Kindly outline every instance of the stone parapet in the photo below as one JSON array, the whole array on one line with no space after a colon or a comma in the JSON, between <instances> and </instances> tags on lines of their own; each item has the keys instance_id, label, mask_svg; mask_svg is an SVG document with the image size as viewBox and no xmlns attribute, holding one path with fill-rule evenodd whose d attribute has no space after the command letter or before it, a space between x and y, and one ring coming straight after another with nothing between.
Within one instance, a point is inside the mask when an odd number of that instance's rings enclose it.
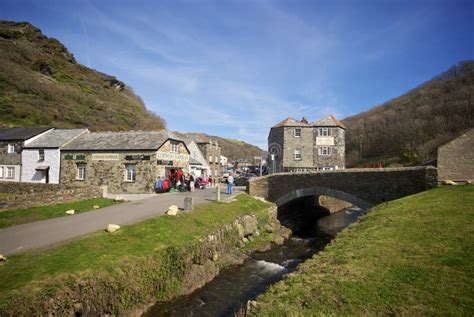
<instances>
[{"instance_id":1,"label":"stone parapet","mask_svg":"<svg viewBox=\"0 0 474 317\"><path fill-rule=\"evenodd\" d=\"M323 171L303 173L279 173L251 179L247 186L247 192L251 195L261 197L280 205L297 198L312 195L316 196L325 195L344 200L363 208L399 198L432 188L437 186L437 172L435 167L405 167L403 168L349 169L333 171Z\"/></svg>"}]
</instances>

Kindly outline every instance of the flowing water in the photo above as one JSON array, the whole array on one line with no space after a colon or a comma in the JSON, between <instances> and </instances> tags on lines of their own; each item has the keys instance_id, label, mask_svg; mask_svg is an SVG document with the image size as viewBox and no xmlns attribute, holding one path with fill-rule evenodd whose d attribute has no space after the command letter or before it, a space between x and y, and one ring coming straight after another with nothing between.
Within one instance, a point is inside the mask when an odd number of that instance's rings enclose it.
<instances>
[{"instance_id":1,"label":"flowing water","mask_svg":"<svg viewBox=\"0 0 474 317\"><path fill-rule=\"evenodd\" d=\"M159 302L152 307L143 315L144 317L167 316L231 316L243 304L255 298L266 290L268 286L280 280L286 273L294 271L299 264L324 248L338 232L362 215L363 211L358 208L350 208L319 219L316 233L309 237L293 237L287 240L283 245L275 247L268 251L255 253L241 265L225 269L212 281L200 289L189 295L181 297L169 302Z\"/></svg>"}]
</instances>

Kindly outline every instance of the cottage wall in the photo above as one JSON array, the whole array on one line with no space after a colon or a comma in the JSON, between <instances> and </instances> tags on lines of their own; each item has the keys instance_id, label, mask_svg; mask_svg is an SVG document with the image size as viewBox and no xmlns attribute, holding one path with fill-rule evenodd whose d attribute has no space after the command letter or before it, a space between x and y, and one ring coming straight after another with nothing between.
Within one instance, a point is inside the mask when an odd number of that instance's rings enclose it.
<instances>
[{"instance_id":1,"label":"cottage wall","mask_svg":"<svg viewBox=\"0 0 474 317\"><path fill-rule=\"evenodd\" d=\"M284 141L283 146L283 171L302 171L306 169L311 169L313 166L313 128L301 126L302 127L284 127L283 134ZM295 159L295 149L301 149L301 160ZM295 137L295 129L301 129L301 137Z\"/></svg>"},{"instance_id":2,"label":"cottage wall","mask_svg":"<svg viewBox=\"0 0 474 317\"><path fill-rule=\"evenodd\" d=\"M154 192L154 182L159 177L165 178L167 168L181 168L185 174L189 172L189 158L188 151L182 142L178 143L178 153L171 153L171 143L169 140L157 151L150 150L146 151L79 151L63 150L61 154L61 182L64 184L70 184L78 186L101 186L106 185L109 193L149 193ZM130 164L136 164L136 181L130 181L126 180L126 166ZM78 164L86 164L85 180L78 180Z\"/></svg>"},{"instance_id":3,"label":"cottage wall","mask_svg":"<svg viewBox=\"0 0 474 317\"><path fill-rule=\"evenodd\" d=\"M331 127L331 137L319 137L317 131L318 127L314 127L314 166L318 168L327 167L333 167L337 166L338 170L345 167L345 130L341 128L337 127ZM331 148L331 155L319 155L319 148L323 147L323 146Z\"/></svg>"},{"instance_id":4,"label":"cottage wall","mask_svg":"<svg viewBox=\"0 0 474 317\"><path fill-rule=\"evenodd\" d=\"M284 127L276 127L271 129L268 139L268 160L270 171L272 171L273 165L275 168L275 172L280 172L283 167L283 158L284 136ZM272 162L272 154L274 154L274 159Z\"/></svg>"},{"instance_id":5,"label":"cottage wall","mask_svg":"<svg viewBox=\"0 0 474 317\"><path fill-rule=\"evenodd\" d=\"M44 161L39 161L39 149L24 149L22 152L22 182L43 183L46 181L43 177L43 172L35 170L38 166L49 166L49 183L54 184L59 184L60 166L60 153L59 149L44 149Z\"/></svg>"}]
</instances>

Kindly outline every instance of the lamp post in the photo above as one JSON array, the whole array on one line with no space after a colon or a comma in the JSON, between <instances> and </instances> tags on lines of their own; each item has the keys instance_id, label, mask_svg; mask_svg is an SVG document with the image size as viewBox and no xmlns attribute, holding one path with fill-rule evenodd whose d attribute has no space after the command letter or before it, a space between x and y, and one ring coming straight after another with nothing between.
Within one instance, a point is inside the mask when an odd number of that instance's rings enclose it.
<instances>
[{"instance_id":1,"label":"lamp post","mask_svg":"<svg viewBox=\"0 0 474 317\"><path fill-rule=\"evenodd\" d=\"M258 176L262 176L262 159L261 155L259 158L259 156L255 156L254 159L255 160L259 159L260 163L259 166L259 173L260 175Z\"/></svg>"}]
</instances>

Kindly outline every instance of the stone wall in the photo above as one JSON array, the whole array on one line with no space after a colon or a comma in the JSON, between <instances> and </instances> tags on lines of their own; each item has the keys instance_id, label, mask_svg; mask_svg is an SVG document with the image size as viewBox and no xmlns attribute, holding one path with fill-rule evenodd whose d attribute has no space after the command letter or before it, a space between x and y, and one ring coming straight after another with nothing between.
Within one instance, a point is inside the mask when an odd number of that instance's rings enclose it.
<instances>
[{"instance_id":1,"label":"stone wall","mask_svg":"<svg viewBox=\"0 0 474 317\"><path fill-rule=\"evenodd\" d=\"M91 186L79 188L68 186L53 184L17 183L19 182L0 182L0 193L12 194L13 195L0 198L0 212L8 210L34 207L59 203L63 203L87 199L99 197L102 197L102 188L95 186Z\"/></svg>"},{"instance_id":2,"label":"stone wall","mask_svg":"<svg viewBox=\"0 0 474 317\"><path fill-rule=\"evenodd\" d=\"M440 181L447 180L459 181L474 180L474 129L470 130L458 138L446 144L438 149L438 177Z\"/></svg>"},{"instance_id":3,"label":"stone wall","mask_svg":"<svg viewBox=\"0 0 474 317\"><path fill-rule=\"evenodd\" d=\"M336 166L340 169L345 167L345 130L341 128L337 127L331 127L331 136L334 141L334 145L329 146L331 150L330 155L319 155L319 149L322 145L318 145L317 141L318 139L317 128L315 128L314 139L314 166L318 168L329 166Z\"/></svg>"},{"instance_id":4,"label":"stone wall","mask_svg":"<svg viewBox=\"0 0 474 317\"><path fill-rule=\"evenodd\" d=\"M280 172L282 168L283 162L283 149L284 137L283 139L284 131L284 127L279 127L275 128L271 128L271 130L268 139L268 151L269 155L268 160L270 171L272 168L272 164L274 164L276 172ZM271 160L271 155L274 154L274 161Z\"/></svg>"},{"instance_id":5,"label":"stone wall","mask_svg":"<svg viewBox=\"0 0 474 317\"><path fill-rule=\"evenodd\" d=\"M284 127L283 158L283 170L292 169L298 169L305 170L303 169L313 168L313 127L306 127L302 126L300 127ZM301 149L301 160L295 160L294 155L295 149ZM301 129L301 137L294 137L295 129L297 128Z\"/></svg>"},{"instance_id":6,"label":"stone wall","mask_svg":"<svg viewBox=\"0 0 474 317\"><path fill-rule=\"evenodd\" d=\"M247 186L247 192L251 195L261 197L280 205L300 197L325 195L346 201L362 208L368 208L374 205L420 192L437 186L437 173L435 167L412 167L407 168L363 169L349 169L334 171L324 171L298 174L282 173L251 179Z\"/></svg>"}]
</instances>

